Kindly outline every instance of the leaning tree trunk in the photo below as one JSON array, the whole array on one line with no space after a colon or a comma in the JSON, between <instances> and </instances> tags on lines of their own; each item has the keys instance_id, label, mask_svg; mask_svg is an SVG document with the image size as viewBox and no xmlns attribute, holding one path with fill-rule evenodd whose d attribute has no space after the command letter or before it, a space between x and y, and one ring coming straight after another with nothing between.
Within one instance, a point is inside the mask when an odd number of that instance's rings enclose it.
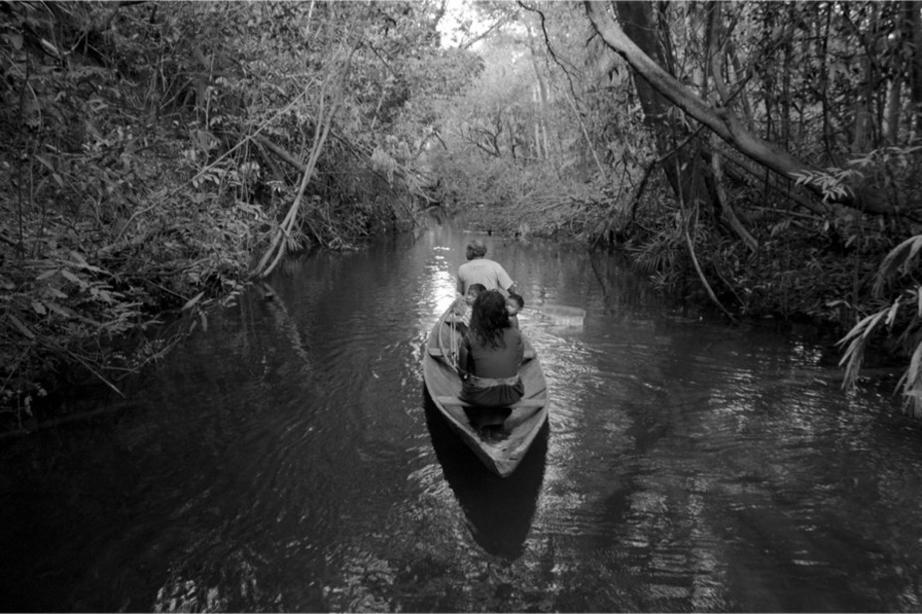
<instances>
[{"instance_id":1,"label":"leaning tree trunk","mask_svg":"<svg viewBox=\"0 0 922 614\"><path fill-rule=\"evenodd\" d=\"M268 276L286 254L298 221L306 188L313 176L314 171L330 132L336 114L343 102L343 86L350 69L355 47L344 62L334 62L320 88L318 100L319 108L315 125L314 138L296 195L285 217L276 231L270 243L253 272L254 277L263 277ZM327 88L334 90L327 101ZM318 243L322 243L321 237L315 233L315 237ZM306 221L306 225L310 228L310 222Z\"/></svg>"},{"instance_id":2,"label":"leaning tree trunk","mask_svg":"<svg viewBox=\"0 0 922 614\"><path fill-rule=\"evenodd\" d=\"M738 118L726 109L715 109L699 97L671 75L640 48L606 12L607 3L586 1L585 6L589 19L606 44L625 59L632 68L654 89L670 102L707 127L733 147L759 164L788 178L793 178L795 173L816 170L787 152L749 132ZM872 213L882 214L895 213L892 204L886 201L882 193L867 186L848 186L844 194L831 197L834 202ZM822 198L826 196L820 184L806 181L805 186Z\"/></svg>"}]
</instances>

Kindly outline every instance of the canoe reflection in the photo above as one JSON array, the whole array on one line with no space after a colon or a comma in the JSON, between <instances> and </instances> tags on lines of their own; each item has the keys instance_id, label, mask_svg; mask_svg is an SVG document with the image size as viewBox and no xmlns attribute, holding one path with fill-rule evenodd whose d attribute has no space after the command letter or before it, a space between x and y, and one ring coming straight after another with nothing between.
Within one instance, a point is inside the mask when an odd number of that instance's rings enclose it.
<instances>
[{"instance_id":1,"label":"canoe reflection","mask_svg":"<svg viewBox=\"0 0 922 614\"><path fill-rule=\"evenodd\" d=\"M549 431L547 420L527 453L514 473L503 479L488 470L450 427L424 388L423 392L427 427L430 433L434 450L450 487L455 494L468 521L474 539L487 553L512 559L519 557L524 551L524 543L528 535L536 508L544 473Z\"/></svg>"}]
</instances>

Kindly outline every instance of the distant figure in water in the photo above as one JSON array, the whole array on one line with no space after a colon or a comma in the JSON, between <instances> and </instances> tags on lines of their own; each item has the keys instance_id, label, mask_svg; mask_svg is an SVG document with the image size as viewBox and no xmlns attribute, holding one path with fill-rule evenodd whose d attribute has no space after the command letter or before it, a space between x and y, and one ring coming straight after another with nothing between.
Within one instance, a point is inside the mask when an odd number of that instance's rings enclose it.
<instances>
[{"instance_id":1,"label":"distant figure in water","mask_svg":"<svg viewBox=\"0 0 922 614\"><path fill-rule=\"evenodd\" d=\"M519 328L518 314L524 307L524 300L522 296L514 292L510 292L506 299L506 309L509 316L510 324L515 328Z\"/></svg>"},{"instance_id":2,"label":"distant figure in water","mask_svg":"<svg viewBox=\"0 0 922 614\"><path fill-rule=\"evenodd\" d=\"M505 295L514 290L514 282L505 270L499 263L485 257L487 249L484 243L478 239L474 239L466 246L466 255L467 261L459 266L457 276L457 293L463 297L472 284L482 284L487 290L498 289Z\"/></svg>"},{"instance_id":3,"label":"distant figure in water","mask_svg":"<svg viewBox=\"0 0 922 614\"><path fill-rule=\"evenodd\" d=\"M524 343L520 331L511 325L506 306L506 297L498 290L493 289L481 293L473 303L470 326L460 347L459 366L464 374L462 389L459 398L480 407L506 407L519 401L524 393L524 385L518 374L524 355Z\"/></svg>"}]
</instances>

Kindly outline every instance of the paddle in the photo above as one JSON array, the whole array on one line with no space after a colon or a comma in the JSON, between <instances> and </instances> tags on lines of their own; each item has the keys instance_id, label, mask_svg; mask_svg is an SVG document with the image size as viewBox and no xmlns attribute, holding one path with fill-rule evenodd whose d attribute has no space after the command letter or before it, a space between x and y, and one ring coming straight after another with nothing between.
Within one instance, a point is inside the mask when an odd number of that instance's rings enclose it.
<instances>
[{"instance_id":1,"label":"paddle","mask_svg":"<svg viewBox=\"0 0 922 614\"><path fill-rule=\"evenodd\" d=\"M539 304L534 306L535 310L552 320L554 323L566 326L578 327L582 326L586 313L584 309L565 305L555 304Z\"/></svg>"}]
</instances>

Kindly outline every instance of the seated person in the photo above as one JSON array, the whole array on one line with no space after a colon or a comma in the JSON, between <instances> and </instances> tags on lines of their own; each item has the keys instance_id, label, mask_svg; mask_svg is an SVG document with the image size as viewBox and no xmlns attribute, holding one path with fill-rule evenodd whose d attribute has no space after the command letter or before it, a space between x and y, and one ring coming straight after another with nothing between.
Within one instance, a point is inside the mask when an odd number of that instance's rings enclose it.
<instances>
[{"instance_id":1,"label":"seated person","mask_svg":"<svg viewBox=\"0 0 922 614\"><path fill-rule=\"evenodd\" d=\"M514 292L509 292L509 293L506 299L506 308L509 315L510 324L515 328L519 329L519 323L517 315L524 307L524 300L522 296Z\"/></svg>"},{"instance_id":2,"label":"seated person","mask_svg":"<svg viewBox=\"0 0 922 614\"><path fill-rule=\"evenodd\" d=\"M464 294L469 286L475 283L483 284L486 289L498 289L505 294L514 290L514 283L501 264L485 257L488 249L481 239L474 239L466 246L466 255L467 261L459 266L457 273L457 290L459 294Z\"/></svg>"},{"instance_id":3,"label":"seated person","mask_svg":"<svg viewBox=\"0 0 922 614\"><path fill-rule=\"evenodd\" d=\"M518 374L524 355L524 343L520 331L510 325L505 296L498 290L488 290L481 293L473 303L469 329L460 347L459 362L464 378L460 399L480 407L506 407L519 401L524 393L524 385Z\"/></svg>"}]
</instances>

